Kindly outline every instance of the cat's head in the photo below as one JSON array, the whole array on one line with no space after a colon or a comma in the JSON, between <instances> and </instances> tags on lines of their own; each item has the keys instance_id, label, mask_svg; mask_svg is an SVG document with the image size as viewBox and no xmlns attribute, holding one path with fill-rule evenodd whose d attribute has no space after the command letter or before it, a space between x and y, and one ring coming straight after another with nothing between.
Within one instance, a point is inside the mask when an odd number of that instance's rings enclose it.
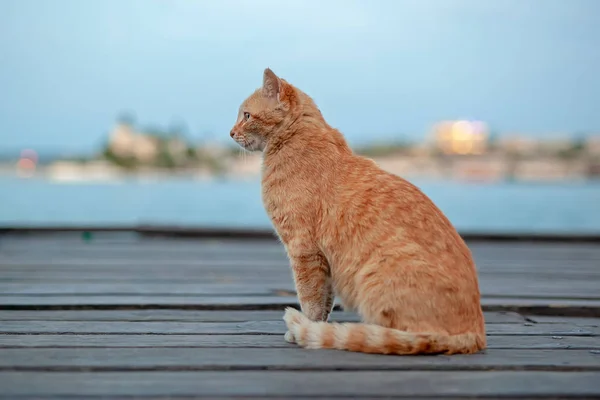
<instances>
[{"instance_id":1,"label":"cat's head","mask_svg":"<svg viewBox=\"0 0 600 400\"><path fill-rule=\"evenodd\" d=\"M263 73L263 85L247 98L240 106L236 122L229 135L243 148L250 151L263 151L269 139L280 131L292 117L293 112L298 100L298 94L295 88L284 80L278 77L268 67Z\"/></svg>"}]
</instances>

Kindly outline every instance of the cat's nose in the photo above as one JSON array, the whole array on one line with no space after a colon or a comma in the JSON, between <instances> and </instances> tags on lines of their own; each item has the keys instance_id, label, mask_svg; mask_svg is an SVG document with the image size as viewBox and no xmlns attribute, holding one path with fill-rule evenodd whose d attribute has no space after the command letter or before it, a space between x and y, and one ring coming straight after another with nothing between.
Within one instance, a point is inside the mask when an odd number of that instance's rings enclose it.
<instances>
[{"instance_id":1,"label":"cat's nose","mask_svg":"<svg viewBox=\"0 0 600 400\"><path fill-rule=\"evenodd\" d=\"M231 130L230 135L232 138L234 137L235 133L233 130Z\"/></svg>"}]
</instances>

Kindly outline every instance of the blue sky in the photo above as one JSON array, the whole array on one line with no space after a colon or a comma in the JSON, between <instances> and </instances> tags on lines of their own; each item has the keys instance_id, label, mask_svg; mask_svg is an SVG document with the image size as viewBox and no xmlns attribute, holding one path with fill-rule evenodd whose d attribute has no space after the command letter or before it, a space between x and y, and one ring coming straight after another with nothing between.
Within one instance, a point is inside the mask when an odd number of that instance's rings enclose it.
<instances>
[{"instance_id":1,"label":"blue sky","mask_svg":"<svg viewBox=\"0 0 600 400\"><path fill-rule=\"evenodd\" d=\"M263 69L267 66L314 97L329 122L343 131L352 143L394 138L421 139L434 122L444 119L469 118L487 121L495 130L540 136L582 131L600 132L600 0L287 0L0 0L0 145L4 150L32 146L39 149L90 151L100 144L121 110L133 110L140 125L168 126L175 121L185 121L191 138L210 137L226 140L241 101L261 83Z\"/></svg>"}]
</instances>

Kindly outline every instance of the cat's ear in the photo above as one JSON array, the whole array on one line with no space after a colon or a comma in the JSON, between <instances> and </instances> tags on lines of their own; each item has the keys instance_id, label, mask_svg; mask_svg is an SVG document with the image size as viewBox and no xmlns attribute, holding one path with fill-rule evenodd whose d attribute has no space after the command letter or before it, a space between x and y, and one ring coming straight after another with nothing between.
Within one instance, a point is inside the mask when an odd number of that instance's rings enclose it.
<instances>
[{"instance_id":1,"label":"cat's ear","mask_svg":"<svg viewBox=\"0 0 600 400\"><path fill-rule=\"evenodd\" d=\"M278 96L280 92L281 88L281 81L270 68L265 68L263 76L263 80L262 93L264 97L274 100L278 100Z\"/></svg>"}]
</instances>

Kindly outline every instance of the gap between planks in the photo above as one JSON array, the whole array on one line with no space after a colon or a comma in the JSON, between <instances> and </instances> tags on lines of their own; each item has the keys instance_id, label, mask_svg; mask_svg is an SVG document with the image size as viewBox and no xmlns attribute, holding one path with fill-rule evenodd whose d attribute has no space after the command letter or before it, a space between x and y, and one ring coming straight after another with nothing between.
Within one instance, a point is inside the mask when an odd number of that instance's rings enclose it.
<instances>
[{"instance_id":1,"label":"gap between planks","mask_svg":"<svg viewBox=\"0 0 600 400\"><path fill-rule=\"evenodd\" d=\"M186 296L172 297L130 296L120 298L108 296L87 297L67 296L45 297L33 298L28 296L12 297L0 297L0 310L134 310L155 309L225 311L241 310L248 311L271 310L282 310L286 307L299 307L295 297L291 296L245 296L231 297L197 296L190 297ZM541 298L531 299L482 297L482 307L484 311L495 312L515 312L523 314L542 315L551 315L571 317L600 317L600 301L586 300L557 300ZM340 310L339 304L335 309Z\"/></svg>"}]
</instances>

